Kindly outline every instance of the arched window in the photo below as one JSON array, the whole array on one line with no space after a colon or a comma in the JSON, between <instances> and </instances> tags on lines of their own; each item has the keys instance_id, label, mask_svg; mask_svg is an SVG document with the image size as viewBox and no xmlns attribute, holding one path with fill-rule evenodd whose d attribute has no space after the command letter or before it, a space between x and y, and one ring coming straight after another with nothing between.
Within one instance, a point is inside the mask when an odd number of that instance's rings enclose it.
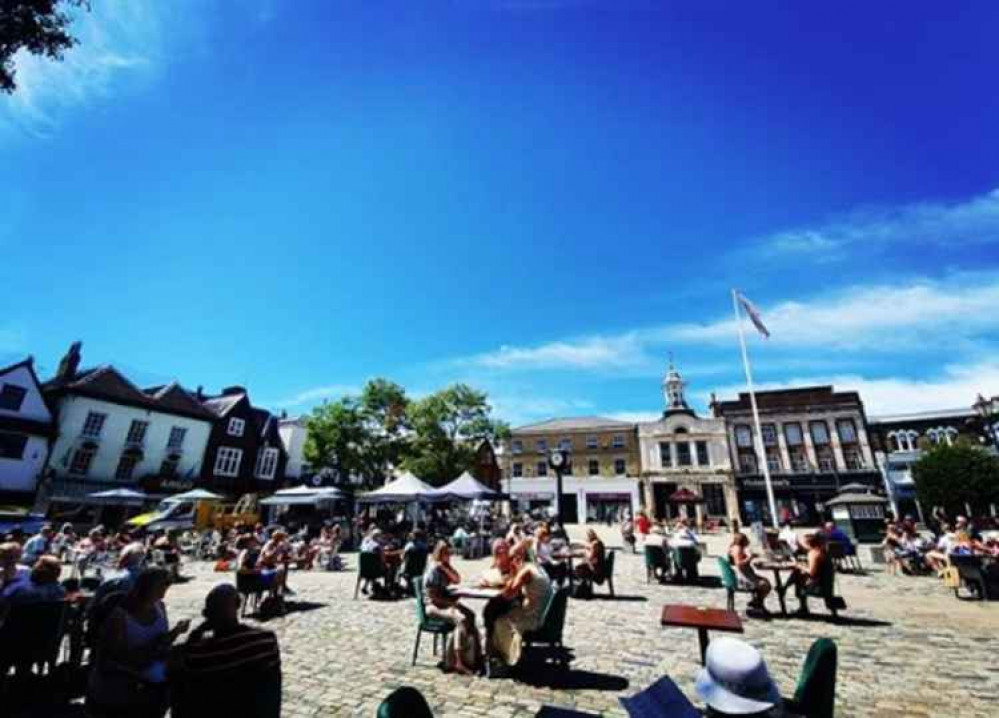
<instances>
[{"instance_id":1,"label":"arched window","mask_svg":"<svg viewBox=\"0 0 999 718\"><path fill-rule=\"evenodd\" d=\"M915 451L918 447L917 440L918 442L919 433L913 430L906 431L907 445L907 451Z\"/></svg>"}]
</instances>

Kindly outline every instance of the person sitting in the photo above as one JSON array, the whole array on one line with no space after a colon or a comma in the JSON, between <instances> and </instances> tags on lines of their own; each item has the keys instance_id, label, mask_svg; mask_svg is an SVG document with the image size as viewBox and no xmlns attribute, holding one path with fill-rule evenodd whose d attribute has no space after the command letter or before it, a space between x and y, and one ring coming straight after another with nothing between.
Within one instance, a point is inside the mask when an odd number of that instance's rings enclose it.
<instances>
[{"instance_id":1,"label":"person sitting","mask_svg":"<svg viewBox=\"0 0 999 718\"><path fill-rule=\"evenodd\" d=\"M941 528L941 533L934 547L924 555L924 559L929 567L933 570L937 572L938 576L943 574L949 563L948 558L956 543L956 533L951 524L943 524Z\"/></svg>"},{"instance_id":2,"label":"person sitting","mask_svg":"<svg viewBox=\"0 0 999 718\"><path fill-rule=\"evenodd\" d=\"M25 565L32 566L44 555L50 554L52 543L55 533L52 525L46 524L41 529L39 533L26 541L22 549L22 560Z\"/></svg>"},{"instance_id":3,"label":"person sitting","mask_svg":"<svg viewBox=\"0 0 999 718\"><path fill-rule=\"evenodd\" d=\"M451 551L446 541L439 541L434 548L431 564L424 575L424 583L427 599L426 611L428 616L442 619L456 627L445 651L444 669L467 675L477 671L481 661L481 650L474 612L449 594L447 587L460 584L461 577L451 564Z\"/></svg>"},{"instance_id":4,"label":"person sitting","mask_svg":"<svg viewBox=\"0 0 999 718\"><path fill-rule=\"evenodd\" d=\"M802 554L806 552L805 546L789 523L784 523L781 528L778 534L778 544L792 557Z\"/></svg>"},{"instance_id":5,"label":"person sitting","mask_svg":"<svg viewBox=\"0 0 999 718\"><path fill-rule=\"evenodd\" d=\"M833 522L829 521L824 524L824 531L829 542L835 542L843 545L844 556L853 556L856 552L853 542L847 533Z\"/></svg>"},{"instance_id":6,"label":"person sitting","mask_svg":"<svg viewBox=\"0 0 999 718\"><path fill-rule=\"evenodd\" d=\"M553 556L553 551L550 538L550 531L547 523L543 522L538 525L535 535L531 541L530 546L534 554L534 560L546 573L552 581L558 584L562 584L568 576L568 570L564 562L555 560Z\"/></svg>"},{"instance_id":7,"label":"person sitting","mask_svg":"<svg viewBox=\"0 0 999 718\"><path fill-rule=\"evenodd\" d=\"M179 577L180 561L180 549L177 540L176 531L171 529L166 531L159 537L153 541L152 548L162 553L164 567L170 572L172 580L177 580Z\"/></svg>"},{"instance_id":8,"label":"person sitting","mask_svg":"<svg viewBox=\"0 0 999 718\"><path fill-rule=\"evenodd\" d=\"M807 595L821 595L823 588L823 578L826 571L834 570L831 565L826 546L826 538L824 532L817 531L804 540L807 547L807 568L803 569L797 566L791 570L788 580L788 586L794 586L800 605L798 613L802 615L808 615Z\"/></svg>"},{"instance_id":9,"label":"person sitting","mask_svg":"<svg viewBox=\"0 0 999 718\"><path fill-rule=\"evenodd\" d=\"M142 718L162 718L167 708L166 660L170 647L179 636L188 630L191 622L183 620L170 630L164 599L169 586L169 575L163 568L146 568L136 579L130 591L108 616L98 643L95 668L91 673L87 694L88 711L101 715L109 714Z\"/></svg>"},{"instance_id":10,"label":"person sitting","mask_svg":"<svg viewBox=\"0 0 999 718\"><path fill-rule=\"evenodd\" d=\"M522 524L518 522L515 522L511 524L506 536L507 542L512 546L523 541L526 538L523 529Z\"/></svg>"},{"instance_id":11,"label":"person sitting","mask_svg":"<svg viewBox=\"0 0 999 718\"><path fill-rule=\"evenodd\" d=\"M262 562L262 552L257 544L256 535L247 533L240 537L237 541L237 547L239 551L236 561L236 567L237 573L254 575L258 577L260 587L268 592L273 599L280 599L284 590L287 571L287 565L280 564L275 567L270 567Z\"/></svg>"},{"instance_id":12,"label":"person sitting","mask_svg":"<svg viewBox=\"0 0 999 718\"><path fill-rule=\"evenodd\" d=\"M338 571L343 569L343 561L339 554L340 546L342 545L341 528L338 524L331 526L324 526L321 530L319 541L319 555L321 558L321 565L325 570L334 571Z\"/></svg>"},{"instance_id":13,"label":"person sitting","mask_svg":"<svg viewBox=\"0 0 999 718\"><path fill-rule=\"evenodd\" d=\"M137 577L143 570L147 556L145 548L139 543L133 543L125 548L121 553L118 560L118 571L108 575L98 586L95 592L93 604L98 604L106 596L116 592L128 593L132 588Z\"/></svg>"},{"instance_id":14,"label":"person sitting","mask_svg":"<svg viewBox=\"0 0 999 718\"><path fill-rule=\"evenodd\" d=\"M291 546L289 542L287 532L281 529L274 530L269 539L260 550L257 566L261 571L262 577L273 574L275 582L281 594L294 594L287 584L289 564L291 559Z\"/></svg>"},{"instance_id":15,"label":"person sitting","mask_svg":"<svg viewBox=\"0 0 999 718\"><path fill-rule=\"evenodd\" d=\"M173 714L178 718L204 714L206 707L213 705L217 695L225 695L226 711L241 718L278 718L280 714L281 684L281 657L276 635L271 631L249 626L239 621L240 597L234 585L224 583L216 585L207 595L202 613L205 620L192 631L186 642L174 648L170 655L169 670L173 700Z\"/></svg>"},{"instance_id":16,"label":"person sitting","mask_svg":"<svg viewBox=\"0 0 999 718\"><path fill-rule=\"evenodd\" d=\"M594 582L602 583L606 575L606 548L594 529L588 529L586 533L587 540L584 561L577 565L574 572L575 576L582 583L577 590L577 594L583 596L592 595Z\"/></svg>"},{"instance_id":17,"label":"person sitting","mask_svg":"<svg viewBox=\"0 0 999 718\"><path fill-rule=\"evenodd\" d=\"M712 639L706 649L704 666L698 673L695 683L696 694L706 703L708 717L737 716L744 718L761 718L778 715L781 699L778 687L771 677L761 654L756 648L741 640L725 636Z\"/></svg>"},{"instance_id":18,"label":"person sitting","mask_svg":"<svg viewBox=\"0 0 999 718\"><path fill-rule=\"evenodd\" d=\"M750 543L748 537L742 533L733 534L728 553L728 559L735 572L741 587L750 590L754 597L748 604L750 609L768 614L765 604L765 600L771 591L771 585L768 580L756 574L752 564L754 556L749 550Z\"/></svg>"},{"instance_id":19,"label":"person sitting","mask_svg":"<svg viewBox=\"0 0 999 718\"><path fill-rule=\"evenodd\" d=\"M59 581L62 568L61 562L54 556L44 555L37 560L30 572L28 581L19 583L9 592L5 595L5 599L11 606L64 600L67 591Z\"/></svg>"},{"instance_id":20,"label":"person sitting","mask_svg":"<svg viewBox=\"0 0 999 718\"><path fill-rule=\"evenodd\" d=\"M78 538L71 523L64 523L61 528L58 534L54 537L52 547L52 554L65 561L78 540Z\"/></svg>"},{"instance_id":21,"label":"person sitting","mask_svg":"<svg viewBox=\"0 0 999 718\"><path fill-rule=\"evenodd\" d=\"M496 618L489 640L489 655L498 659L507 667L516 666L521 659L524 634L539 627L542 621L547 597L552 588L550 578L534 564L526 561L527 542L521 542L510 549L508 556L511 577L501 593L501 598L511 604L510 609Z\"/></svg>"},{"instance_id":22,"label":"person sitting","mask_svg":"<svg viewBox=\"0 0 999 718\"><path fill-rule=\"evenodd\" d=\"M20 544L10 541L0 544L0 598L5 598L25 584L29 583L31 568L21 564L22 550Z\"/></svg>"}]
</instances>

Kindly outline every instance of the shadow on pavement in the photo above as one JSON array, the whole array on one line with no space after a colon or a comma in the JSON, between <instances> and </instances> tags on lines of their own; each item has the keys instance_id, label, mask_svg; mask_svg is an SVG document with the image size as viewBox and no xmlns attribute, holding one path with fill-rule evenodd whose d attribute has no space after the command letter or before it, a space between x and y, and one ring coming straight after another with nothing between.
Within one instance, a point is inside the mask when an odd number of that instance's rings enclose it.
<instances>
[{"instance_id":1,"label":"shadow on pavement","mask_svg":"<svg viewBox=\"0 0 999 718\"><path fill-rule=\"evenodd\" d=\"M535 714L535 718L600 718L599 714L582 712L569 709L551 706L544 706Z\"/></svg>"}]
</instances>

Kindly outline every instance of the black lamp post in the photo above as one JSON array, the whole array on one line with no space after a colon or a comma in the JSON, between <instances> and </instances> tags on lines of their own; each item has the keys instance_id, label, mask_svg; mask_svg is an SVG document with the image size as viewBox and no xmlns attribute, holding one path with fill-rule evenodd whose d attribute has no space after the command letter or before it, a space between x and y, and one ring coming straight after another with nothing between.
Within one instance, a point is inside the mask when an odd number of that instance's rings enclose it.
<instances>
[{"instance_id":1,"label":"black lamp post","mask_svg":"<svg viewBox=\"0 0 999 718\"><path fill-rule=\"evenodd\" d=\"M568 453L560 449L555 449L549 455L548 463L551 469L555 472L556 478L556 492L555 496L556 506L556 521L560 530L564 531L562 508L563 482L563 471L568 462Z\"/></svg>"}]
</instances>

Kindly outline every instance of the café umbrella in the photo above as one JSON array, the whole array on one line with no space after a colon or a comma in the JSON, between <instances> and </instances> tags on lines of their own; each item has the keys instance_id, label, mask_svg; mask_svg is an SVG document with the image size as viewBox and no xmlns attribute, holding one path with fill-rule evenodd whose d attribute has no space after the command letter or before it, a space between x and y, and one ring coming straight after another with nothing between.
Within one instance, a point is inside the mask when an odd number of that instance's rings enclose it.
<instances>
[{"instance_id":1,"label":"caf\u00e9 umbrella","mask_svg":"<svg viewBox=\"0 0 999 718\"><path fill-rule=\"evenodd\" d=\"M507 496L491 489L474 478L467 470L460 476L442 487L433 490L430 499L432 501L498 501L505 500Z\"/></svg>"},{"instance_id":2,"label":"caf\u00e9 umbrella","mask_svg":"<svg viewBox=\"0 0 999 718\"><path fill-rule=\"evenodd\" d=\"M409 472L405 472L397 478L378 489L367 493L357 498L358 503L406 503L426 501L432 500L435 491L432 487Z\"/></svg>"},{"instance_id":3,"label":"caf\u00e9 umbrella","mask_svg":"<svg viewBox=\"0 0 999 718\"><path fill-rule=\"evenodd\" d=\"M140 505L151 498L143 492L125 488L119 488L90 494L87 496L96 503L111 505L131 506Z\"/></svg>"}]
</instances>

